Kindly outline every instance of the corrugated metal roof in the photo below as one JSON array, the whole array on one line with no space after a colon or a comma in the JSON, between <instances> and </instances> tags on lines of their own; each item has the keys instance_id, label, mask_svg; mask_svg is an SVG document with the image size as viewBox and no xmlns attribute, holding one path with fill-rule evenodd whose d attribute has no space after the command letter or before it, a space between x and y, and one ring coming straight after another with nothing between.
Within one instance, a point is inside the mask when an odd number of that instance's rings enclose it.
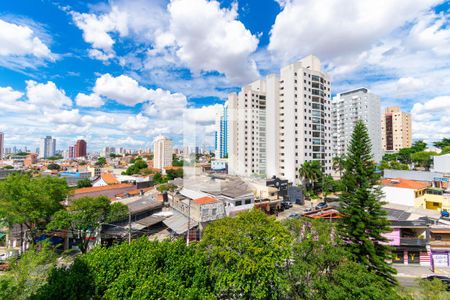
<instances>
[{"instance_id":1,"label":"corrugated metal roof","mask_svg":"<svg viewBox=\"0 0 450 300\"><path fill-rule=\"evenodd\" d=\"M180 213L176 212L175 212L173 216L166 219L163 222L165 225L178 234L182 234L186 232L188 223L188 218ZM189 229L190 229L198 225L198 223L191 219Z\"/></svg>"}]
</instances>

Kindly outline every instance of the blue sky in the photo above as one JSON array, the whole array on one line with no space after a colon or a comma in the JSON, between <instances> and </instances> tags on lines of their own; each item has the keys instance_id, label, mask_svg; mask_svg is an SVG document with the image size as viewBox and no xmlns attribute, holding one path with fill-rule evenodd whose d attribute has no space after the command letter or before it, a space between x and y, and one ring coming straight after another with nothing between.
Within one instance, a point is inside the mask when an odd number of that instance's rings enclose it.
<instances>
[{"instance_id":1,"label":"blue sky","mask_svg":"<svg viewBox=\"0 0 450 300\"><path fill-rule=\"evenodd\" d=\"M316 54L322 61L323 68L332 76L333 94L364 85L382 97L383 106L398 105L413 115L413 138L431 141L450 135L450 6L448 1L430 0L394 0L382 4L375 0L272 0L230 1L182 0L90 1L22 0L0 2L0 131L5 132L6 147L27 146L34 150L41 136L52 135L58 139L57 149L64 149L78 138L86 138L90 150L98 150L105 146L144 148L150 146L155 135L162 134L172 137L177 145L181 145L186 132L200 144L212 145L215 113L218 104L223 104L228 93L309 54Z\"/></svg>"}]
</instances>

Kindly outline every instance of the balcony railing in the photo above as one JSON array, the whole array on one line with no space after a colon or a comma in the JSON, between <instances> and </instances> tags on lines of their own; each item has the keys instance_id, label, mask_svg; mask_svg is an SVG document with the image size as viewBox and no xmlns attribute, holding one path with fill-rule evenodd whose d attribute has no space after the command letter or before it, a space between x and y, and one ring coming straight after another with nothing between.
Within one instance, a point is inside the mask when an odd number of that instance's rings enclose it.
<instances>
[{"instance_id":1,"label":"balcony railing","mask_svg":"<svg viewBox=\"0 0 450 300\"><path fill-rule=\"evenodd\" d=\"M428 242L424 239L420 239L415 237L401 237L400 240L400 245L405 246L418 246L425 247L427 243Z\"/></svg>"}]
</instances>

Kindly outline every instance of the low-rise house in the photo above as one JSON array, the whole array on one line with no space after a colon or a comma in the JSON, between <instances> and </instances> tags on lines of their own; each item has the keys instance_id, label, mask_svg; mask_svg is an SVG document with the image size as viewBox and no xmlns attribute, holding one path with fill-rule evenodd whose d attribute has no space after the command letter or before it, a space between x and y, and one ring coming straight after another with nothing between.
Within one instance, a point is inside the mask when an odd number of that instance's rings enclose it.
<instances>
[{"instance_id":1,"label":"low-rise house","mask_svg":"<svg viewBox=\"0 0 450 300\"><path fill-rule=\"evenodd\" d=\"M430 241L429 241L431 252L431 264L433 268L434 272L438 273L450 271L450 224L446 225L435 225L431 226L430 231Z\"/></svg>"},{"instance_id":2,"label":"low-rise house","mask_svg":"<svg viewBox=\"0 0 450 300\"><path fill-rule=\"evenodd\" d=\"M384 194L384 201L390 203L411 206L415 206L416 199L424 195L427 188L431 187L431 183L418 181L408 180L401 178L394 178L392 179L384 179L382 183L382 191Z\"/></svg>"},{"instance_id":3,"label":"low-rise house","mask_svg":"<svg viewBox=\"0 0 450 300\"><path fill-rule=\"evenodd\" d=\"M105 173L101 173L99 177L95 180L94 180L92 185L93 187L97 187L111 185L119 184L120 183L119 181L114 174L103 172Z\"/></svg>"},{"instance_id":4,"label":"low-rise house","mask_svg":"<svg viewBox=\"0 0 450 300\"><path fill-rule=\"evenodd\" d=\"M73 193L70 198L73 199L77 199L83 197L92 197L105 196L111 199L116 199L116 195L126 193L133 190L136 190L136 186L132 184L114 184L116 185L111 185L94 187L90 187L75 189Z\"/></svg>"}]
</instances>

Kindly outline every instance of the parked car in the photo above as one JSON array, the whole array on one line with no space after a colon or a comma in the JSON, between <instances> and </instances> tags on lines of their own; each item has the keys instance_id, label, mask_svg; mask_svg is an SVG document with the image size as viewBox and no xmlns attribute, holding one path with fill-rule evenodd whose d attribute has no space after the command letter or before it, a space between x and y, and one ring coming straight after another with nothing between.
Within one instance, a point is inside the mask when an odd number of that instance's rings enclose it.
<instances>
[{"instance_id":1,"label":"parked car","mask_svg":"<svg viewBox=\"0 0 450 300\"><path fill-rule=\"evenodd\" d=\"M287 209L292 208L293 204L291 202L287 201L283 201L281 202L281 206L283 209Z\"/></svg>"},{"instance_id":2,"label":"parked car","mask_svg":"<svg viewBox=\"0 0 450 300\"><path fill-rule=\"evenodd\" d=\"M291 213L288 217L289 218L297 219L301 217L300 216L299 214L294 212L295 213Z\"/></svg>"},{"instance_id":3,"label":"parked car","mask_svg":"<svg viewBox=\"0 0 450 300\"><path fill-rule=\"evenodd\" d=\"M315 210L318 210L328 207L327 203L323 202L318 203L315 207Z\"/></svg>"},{"instance_id":4,"label":"parked car","mask_svg":"<svg viewBox=\"0 0 450 300\"><path fill-rule=\"evenodd\" d=\"M314 209L310 208L306 208L305 210L304 208L304 213L310 212Z\"/></svg>"},{"instance_id":5,"label":"parked car","mask_svg":"<svg viewBox=\"0 0 450 300\"><path fill-rule=\"evenodd\" d=\"M447 291L450 291L450 278L446 276L440 275L431 275L425 278L425 279L430 281L435 279L439 280L444 283L447 287Z\"/></svg>"}]
</instances>

